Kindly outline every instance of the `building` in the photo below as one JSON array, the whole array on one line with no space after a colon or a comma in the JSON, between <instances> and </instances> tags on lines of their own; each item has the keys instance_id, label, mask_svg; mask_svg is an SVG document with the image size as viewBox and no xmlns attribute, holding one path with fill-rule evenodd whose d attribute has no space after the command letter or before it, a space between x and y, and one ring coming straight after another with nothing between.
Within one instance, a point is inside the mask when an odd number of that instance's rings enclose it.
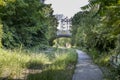
<instances>
[{"instance_id":1,"label":"building","mask_svg":"<svg viewBox=\"0 0 120 80\"><path fill-rule=\"evenodd\" d=\"M69 27L73 26L71 24L71 18L70 20L67 16L66 18L63 14L58 14L54 16L57 18L58 22L58 28L57 26L58 32L57 30L57 35L59 35L66 36L64 35L68 36L71 36L72 35L70 31L72 29Z\"/></svg>"},{"instance_id":2,"label":"building","mask_svg":"<svg viewBox=\"0 0 120 80\"><path fill-rule=\"evenodd\" d=\"M58 14L54 16L56 17L58 21L58 25L57 29L60 30L70 30L71 28L70 29L71 24L71 20L67 17L66 17L62 14Z\"/></svg>"},{"instance_id":3,"label":"building","mask_svg":"<svg viewBox=\"0 0 120 80\"><path fill-rule=\"evenodd\" d=\"M71 22L71 20L67 17L63 18L65 19L61 19L61 24L60 25L62 30L70 30Z\"/></svg>"}]
</instances>

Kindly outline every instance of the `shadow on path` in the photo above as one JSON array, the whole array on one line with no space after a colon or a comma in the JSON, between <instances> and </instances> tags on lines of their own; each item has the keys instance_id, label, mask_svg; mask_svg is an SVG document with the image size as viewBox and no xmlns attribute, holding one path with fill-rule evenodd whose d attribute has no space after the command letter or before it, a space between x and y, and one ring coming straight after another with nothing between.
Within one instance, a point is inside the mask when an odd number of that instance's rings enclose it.
<instances>
[{"instance_id":1,"label":"shadow on path","mask_svg":"<svg viewBox=\"0 0 120 80\"><path fill-rule=\"evenodd\" d=\"M76 66L75 73L74 71L73 79L71 80L103 80L103 75L101 71L97 65L93 64L93 63L90 57L85 53L79 50L77 50L78 56L78 62Z\"/></svg>"}]
</instances>

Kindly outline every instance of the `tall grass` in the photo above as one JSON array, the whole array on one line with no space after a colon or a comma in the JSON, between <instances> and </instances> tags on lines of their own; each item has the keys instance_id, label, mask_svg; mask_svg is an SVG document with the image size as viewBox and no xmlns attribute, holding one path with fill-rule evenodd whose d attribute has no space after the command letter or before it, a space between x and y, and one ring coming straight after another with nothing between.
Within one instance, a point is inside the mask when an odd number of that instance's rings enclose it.
<instances>
[{"instance_id":1,"label":"tall grass","mask_svg":"<svg viewBox=\"0 0 120 80\"><path fill-rule=\"evenodd\" d=\"M61 50L57 51L54 53L53 53L51 57L52 57L51 62L52 60L51 64L50 64L46 67L44 69L42 72L43 73L31 74L28 76L28 80L72 80L72 76L74 71L75 65L77 61L77 56L76 52L75 54L73 50L63 51L65 50L59 51Z\"/></svg>"},{"instance_id":2,"label":"tall grass","mask_svg":"<svg viewBox=\"0 0 120 80\"><path fill-rule=\"evenodd\" d=\"M72 76L77 59L77 57L76 52L75 54L73 50L58 50L46 53L42 52L43 53L37 52L25 51L17 50L11 51L13 50L6 50L0 49L0 79L6 78L7 79L15 79L38 80L71 80L72 78Z\"/></svg>"},{"instance_id":3,"label":"tall grass","mask_svg":"<svg viewBox=\"0 0 120 80\"><path fill-rule=\"evenodd\" d=\"M49 60L45 54L40 54L34 55L37 53L27 53L23 52L19 51L21 52L17 51L5 50L0 49L0 78L16 78L14 79L23 77L23 71L28 68L30 68L37 64L41 64L42 65L48 62L46 61L50 61Z\"/></svg>"}]
</instances>

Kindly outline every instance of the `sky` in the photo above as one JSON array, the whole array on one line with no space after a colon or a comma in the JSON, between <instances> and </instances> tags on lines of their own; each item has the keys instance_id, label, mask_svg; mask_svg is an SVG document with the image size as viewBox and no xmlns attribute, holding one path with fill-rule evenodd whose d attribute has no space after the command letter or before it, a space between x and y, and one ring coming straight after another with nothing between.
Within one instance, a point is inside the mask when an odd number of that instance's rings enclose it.
<instances>
[{"instance_id":1,"label":"sky","mask_svg":"<svg viewBox=\"0 0 120 80\"><path fill-rule=\"evenodd\" d=\"M75 16L73 15L81 10L80 7L84 6L84 5L88 4L88 0L46 0L45 3L48 4L52 4L52 7L54 11L54 14L63 14L65 16L69 17L69 18L73 16Z\"/></svg>"}]
</instances>

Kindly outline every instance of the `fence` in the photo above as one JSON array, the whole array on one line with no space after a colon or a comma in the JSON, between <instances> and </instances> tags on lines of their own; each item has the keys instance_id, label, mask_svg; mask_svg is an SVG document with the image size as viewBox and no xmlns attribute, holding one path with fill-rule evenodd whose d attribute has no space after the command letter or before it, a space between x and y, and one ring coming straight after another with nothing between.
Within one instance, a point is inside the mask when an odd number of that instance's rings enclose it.
<instances>
[{"instance_id":1,"label":"fence","mask_svg":"<svg viewBox=\"0 0 120 80\"><path fill-rule=\"evenodd\" d=\"M115 55L111 57L110 62L111 65L116 68L119 66L120 66L120 54L116 55Z\"/></svg>"}]
</instances>

